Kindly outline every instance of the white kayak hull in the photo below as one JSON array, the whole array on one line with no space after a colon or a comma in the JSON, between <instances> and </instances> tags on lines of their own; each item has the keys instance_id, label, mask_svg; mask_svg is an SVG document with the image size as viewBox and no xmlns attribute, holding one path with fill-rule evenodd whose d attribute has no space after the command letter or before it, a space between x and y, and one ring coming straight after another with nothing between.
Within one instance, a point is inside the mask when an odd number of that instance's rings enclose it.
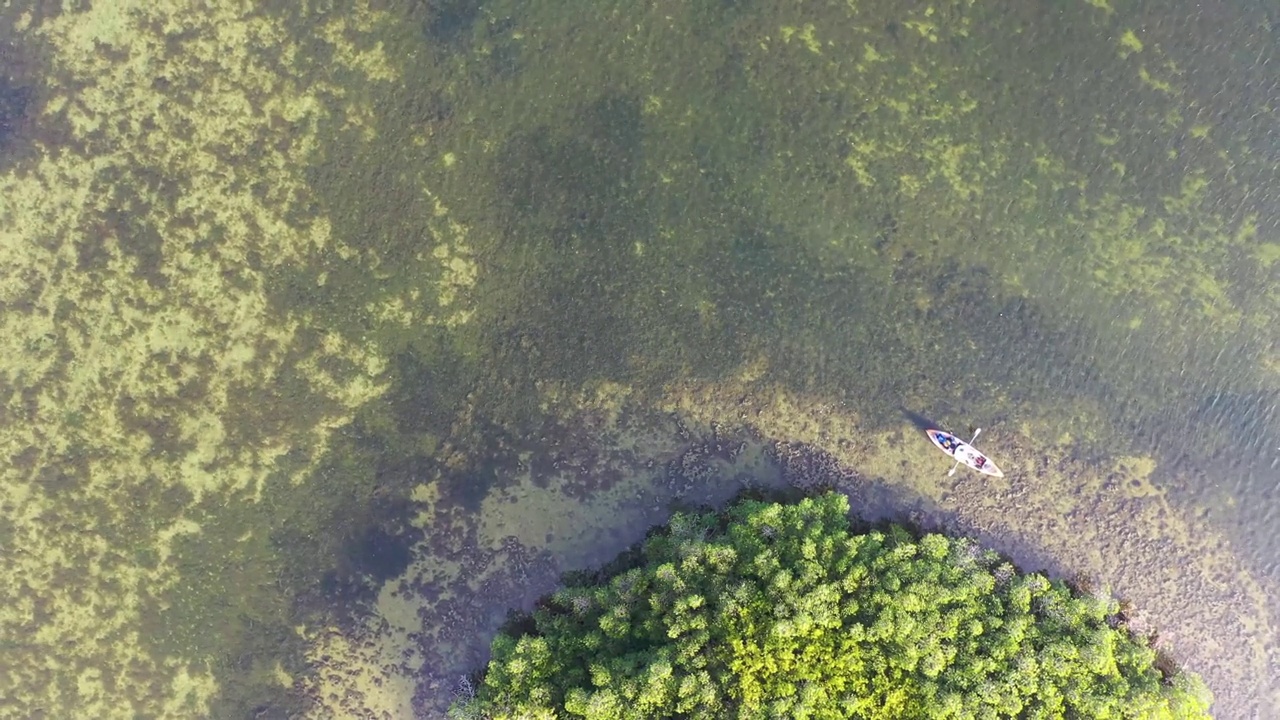
<instances>
[{"instance_id":1,"label":"white kayak hull","mask_svg":"<svg viewBox=\"0 0 1280 720\"><path fill-rule=\"evenodd\" d=\"M1004 473L989 457L968 443L951 433L931 428L925 431L930 440L941 450L962 464L978 472L996 477L1003 477Z\"/></svg>"}]
</instances>

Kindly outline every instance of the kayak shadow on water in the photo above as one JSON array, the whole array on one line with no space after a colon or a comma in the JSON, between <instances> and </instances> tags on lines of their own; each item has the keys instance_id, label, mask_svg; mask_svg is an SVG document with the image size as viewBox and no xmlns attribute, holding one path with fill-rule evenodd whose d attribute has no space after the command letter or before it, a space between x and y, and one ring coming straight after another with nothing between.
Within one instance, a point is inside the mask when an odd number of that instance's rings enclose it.
<instances>
[{"instance_id":1,"label":"kayak shadow on water","mask_svg":"<svg viewBox=\"0 0 1280 720\"><path fill-rule=\"evenodd\" d=\"M938 428L939 424L919 413L900 406L900 410L905 417L922 432L931 428Z\"/></svg>"},{"instance_id":2,"label":"kayak shadow on water","mask_svg":"<svg viewBox=\"0 0 1280 720\"><path fill-rule=\"evenodd\" d=\"M923 433L927 430L932 429L946 430L944 425L919 413L900 406L899 409L908 420ZM972 436L976 429L971 425L967 427L967 434Z\"/></svg>"}]
</instances>

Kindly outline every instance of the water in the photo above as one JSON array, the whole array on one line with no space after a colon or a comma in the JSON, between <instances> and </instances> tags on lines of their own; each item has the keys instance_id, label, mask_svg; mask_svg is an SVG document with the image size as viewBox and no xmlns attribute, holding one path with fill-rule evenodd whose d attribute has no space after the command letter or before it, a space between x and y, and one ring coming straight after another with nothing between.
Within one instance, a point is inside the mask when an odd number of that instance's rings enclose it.
<instances>
[{"instance_id":1,"label":"water","mask_svg":"<svg viewBox=\"0 0 1280 720\"><path fill-rule=\"evenodd\" d=\"M865 519L892 518L974 535L1025 565L1106 587L1130 599L1170 654L1208 679L1223 718L1276 714L1278 556L1273 533L1280 465L1276 171L1276 18L1271 7L1092 3L982 4L733 2L541 4L461 1L336 7L324 2L247 14L225 4L195 13L179 2L0 11L0 198L4 479L0 536L8 716L326 717L342 711L437 717L511 609L527 608L566 571L605 563L680 505L721 503L741 488L832 481L851 494ZM1007 479L955 476L914 426L923 418L963 433L974 423Z\"/></svg>"}]
</instances>

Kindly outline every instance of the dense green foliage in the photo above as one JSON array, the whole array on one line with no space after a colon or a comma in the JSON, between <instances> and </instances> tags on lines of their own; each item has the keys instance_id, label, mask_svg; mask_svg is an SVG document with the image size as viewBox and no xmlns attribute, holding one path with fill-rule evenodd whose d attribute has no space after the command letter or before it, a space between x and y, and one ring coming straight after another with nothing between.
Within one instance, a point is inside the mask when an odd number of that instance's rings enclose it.
<instances>
[{"instance_id":1,"label":"dense green foliage","mask_svg":"<svg viewBox=\"0 0 1280 720\"><path fill-rule=\"evenodd\" d=\"M1066 586L1037 574L1023 574L970 541L929 534L918 540L902 529L851 535L844 495L829 494L790 505L745 501L721 515L676 515L668 529L645 542L638 565L601 585L569 587L554 595L533 617L535 631L518 637L502 634L493 642L493 659L473 700L455 707L457 717L638 719L683 718L1208 718L1208 692L1193 674L1164 678L1154 665L1154 651L1111 623L1118 609L1114 600L1073 594Z\"/></svg>"}]
</instances>

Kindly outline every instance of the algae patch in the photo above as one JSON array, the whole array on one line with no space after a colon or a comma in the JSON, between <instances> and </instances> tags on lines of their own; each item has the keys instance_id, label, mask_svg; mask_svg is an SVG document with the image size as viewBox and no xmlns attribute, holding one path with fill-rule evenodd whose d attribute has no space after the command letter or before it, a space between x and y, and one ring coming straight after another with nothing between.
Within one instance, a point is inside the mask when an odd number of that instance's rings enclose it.
<instances>
[{"instance_id":1,"label":"algae patch","mask_svg":"<svg viewBox=\"0 0 1280 720\"><path fill-rule=\"evenodd\" d=\"M324 452L330 432L348 421L354 409L382 392L382 361L367 347L313 337L305 317L273 311L266 292L276 268L306 264L333 247L328 220L313 213L302 172L321 150L320 123L362 110L329 75L308 76L299 61L299 47L284 22L236 3L121 1L69 7L60 14L20 20L50 58L42 126L56 129L27 163L0 176L0 275L0 378L5 388L0 444L9 459L0 474L7 549L0 564L0 633L12 641L0 694L22 716L95 717L188 717L206 714L221 685L205 646L179 647L149 634L148 625L176 596L206 599L229 588L196 584L190 574L201 558L178 556L176 540L202 536L218 546L217 519L195 509L253 502L267 483L278 481L279 458L302 447L312 460ZM328 25L325 36L368 82L387 81L389 72L353 21ZM306 388L306 398L281 394L285 381ZM366 8L348 17L373 22Z\"/></svg>"}]
</instances>

